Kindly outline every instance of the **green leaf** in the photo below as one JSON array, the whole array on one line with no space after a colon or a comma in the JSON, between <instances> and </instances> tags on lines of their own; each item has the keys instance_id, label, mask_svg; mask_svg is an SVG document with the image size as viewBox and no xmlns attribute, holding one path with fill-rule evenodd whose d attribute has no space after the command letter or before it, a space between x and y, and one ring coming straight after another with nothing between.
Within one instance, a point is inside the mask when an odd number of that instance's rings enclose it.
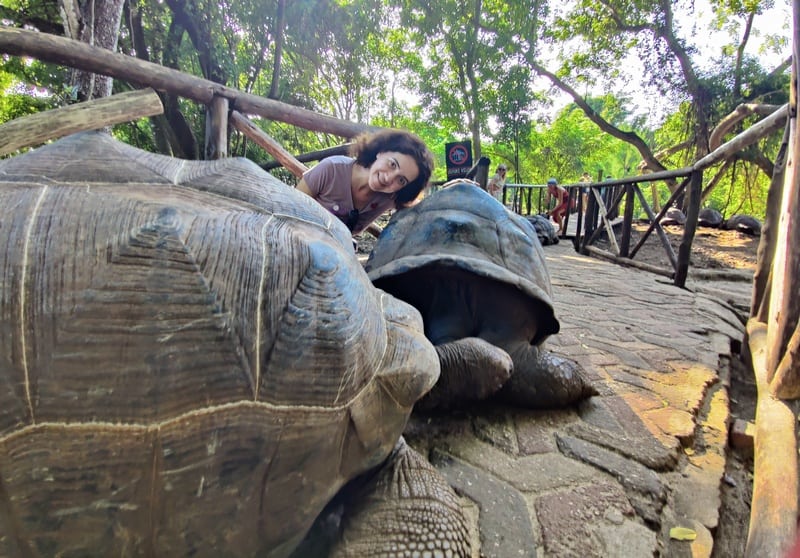
<instances>
[{"instance_id":1,"label":"green leaf","mask_svg":"<svg viewBox=\"0 0 800 558\"><path fill-rule=\"evenodd\" d=\"M674 527L670 529L670 538L675 540L686 541L691 541L696 540L697 534L694 530L684 527Z\"/></svg>"}]
</instances>

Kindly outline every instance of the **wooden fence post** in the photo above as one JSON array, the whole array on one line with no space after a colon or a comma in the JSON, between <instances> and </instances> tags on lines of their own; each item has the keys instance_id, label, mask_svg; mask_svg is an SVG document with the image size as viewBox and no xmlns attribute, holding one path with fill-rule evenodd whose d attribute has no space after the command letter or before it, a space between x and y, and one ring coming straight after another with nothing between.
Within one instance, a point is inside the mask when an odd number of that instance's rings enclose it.
<instances>
[{"instance_id":1,"label":"wooden fence post","mask_svg":"<svg viewBox=\"0 0 800 558\"><path fill-rule=\"evenodd\" d=\"M150 88L140 90L130 91L21 117L0 125L0 156L8 154L25 147L35 146L48 141L83 131L99 129L113 125L163 113L163 106L157 94Z\"/></svg>"},{"instance_id":2,"label":"wooden fence post","mask_svg":"<svg viewBox=\"0 0 800 558\"><path fill-rule=\"evenodd\" d=\"M623 218L623 223L620 242L620 257L628 257L630 246L630 240L632 225L634 206L634 188L632 183L627 183L624 185L625 191L625 204Z\"/></svg>"},{"instance_id":3,"label":"wooden fence post","mask_svg":"<svg viewBox=\"0 0 800 558\"><path fill-rule=\"evenodd\" d=\"M228 111L229 103L227 98L216 94L206 108L205 147L205 159L210 160L226 158L228 154Z\"/></svg>"},{"instance_id":4,"label":"wooden fence post","mask_svg":"<svg viewBox=\"0 0 800 558\"><path fill-rule=\"evenodd\" d=\"M690 176L688 188L688 204L682 240L679 246L677 265L674 282L676 286L683 288L686 282L688 271L691 248L697 225L699 213L702 190L702 184L703 170L693 170Z\"/></svg>"}]
</instances>

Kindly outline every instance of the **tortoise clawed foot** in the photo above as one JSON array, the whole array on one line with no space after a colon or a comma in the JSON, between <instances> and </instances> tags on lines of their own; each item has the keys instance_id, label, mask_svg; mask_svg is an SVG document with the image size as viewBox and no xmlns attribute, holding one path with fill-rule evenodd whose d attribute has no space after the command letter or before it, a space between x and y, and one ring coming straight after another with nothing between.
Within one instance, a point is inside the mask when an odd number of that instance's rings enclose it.
<instances>
[{"instance_id":1,"label":"tortoise clawed foot","mask_svg":"<svg viewBox=\"0 0 800 558\"><path fill-rule=\"evenodd\" d=\"M500 393L501 398L508 403L529 408L543 409L564 407L598 394L587 378L585 370L575 361L561 357L550 352L531 347L531 357L520 363L515 357L515 371L510 380Z\"/></svg>"},{"instance_id":2,"label":"tortoise clawed foot","mask_svg":"<svg viewBox=\"0 0 800 558\"><path fill-rule=\"evenodd\" d=\"M440 379L430 392L414 406L419 410L443 410L463 407L475 402L484 400L499 391L512 375L513 363L511 356L503 349L477 337L469 337L435 346L440 361L441 373Z\"/></svg>"},{"instance_id":3,"label":"tortoise clawed foot","mask_svg":"<svg viewBox=\"0 0 800 558\"><path fill-rule=\"evenodd\" d=\"M469 558L472 554L468 523L456 494L447 482L423 456L409 447L402 438L393 453L368 483L361 488L361 493L342 518L343 533L331 550L331 558L358 558L366 556L388 556L411 555L451 556L455 558ZM407 553L397 550L402 548L413 549Z\"/></svg>"}]
</instances>

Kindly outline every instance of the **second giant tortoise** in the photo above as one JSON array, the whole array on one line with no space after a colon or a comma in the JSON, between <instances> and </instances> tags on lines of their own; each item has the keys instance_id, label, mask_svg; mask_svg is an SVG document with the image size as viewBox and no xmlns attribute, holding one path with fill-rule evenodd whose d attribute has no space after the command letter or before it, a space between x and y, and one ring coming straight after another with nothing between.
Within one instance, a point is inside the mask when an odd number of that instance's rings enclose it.
<instances>
[{"instance_id":1,"label":"second giant tortoise","mask_svg":"<svg viewBox=\"0 0 800 558\"><path fill-rule=\"evenodd\" d=\"M95 133L77 135L0 163L0 463L0 556L287 556L295 550L322 509L336 496L345 503L344 534L332 552L344 556L407 556L427 550L450 556L470 555L466 524L455 494L430 465L401 442L400 436L415 401L435 383L439 368L436 352L423 334L421 317L414 308L374 288L353 255L348 230L317 204L242 158L194 163L147 153ZM354 489L352 502L340 490L346 485Z\"/></svg>"},{"instance_id":2,"label":"second giant tortoise","mask_svg":"<svg viewBox=\"0 0 800 558\"><path fill-rule=\"evenodd\" d=\"M752 236L759 236L761 233L762 224L759 220L749 215L736 214L721 223L720 228L724 230L733 230Z\"/></svg>"},{"instance_id":3,"label":"second giant tortoise","mask_svg":"<svg viewBox=\"0 0 800 558\"><path fill-rule=\"evenodd\" d=\"M710 228L719 228L723 221L722 215L718 210L711 208L703 208L699 211L698 218L698 226Z\"/></svg>"},{"instance_id":4,"label":"second giant tortoise","mask_svg":"<svg viewBox=\"0 0 800 558\"><path fill-rule=\"evenodd\" d=\"M560 327L552 305L550 279L543 252L533 225L524 218L509 211L477 186L464 182L433 193L414 207L397 212L381 234L365 266L374 285L414 305L422 314L426 335L436 347L442 370L440 381L418 405L423 408L446 408L484 399L496 393L507 402L534 408L548 408L564 406L594 393L578 364L545 351L542 344L547 337L558 332Z\"/></svg>"},{"instance_id":5,"label":"second giant tortoise","mask_svg":"<svg viewBox=\"0 0 800 558\"><path fill-rule=\"evenodd\" d=\"M531 224L536 232L538 240L542 246L554 245L559 243L559 239L555 225L552 222L549 218L543 215L532 215L524 217Z\"/></svg>"}]
</instances>

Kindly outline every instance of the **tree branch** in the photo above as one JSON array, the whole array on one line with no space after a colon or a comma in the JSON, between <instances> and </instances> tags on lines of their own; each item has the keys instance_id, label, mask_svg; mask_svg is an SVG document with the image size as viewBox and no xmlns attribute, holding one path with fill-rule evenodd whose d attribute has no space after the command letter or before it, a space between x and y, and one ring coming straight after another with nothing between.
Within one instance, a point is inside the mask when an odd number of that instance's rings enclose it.
<instances>
[{"instance_id":1,"label":"tree branch","mask_svg":"<svg viewBox=\"0 0 800 558\"><path fill-rule=\"evenodd\" d=\"M710 135L709 142L709 149L713 151L722 144L724 136L740 122L748 116L755 114L763 116L767 116L782 108L782 105L772 105L753 103L745 103L739 105L730 113L723 118L714 129Z\"/></svg>"},{"instance_id":2,"label":"tree branch","mask_svg":"<svg viewBox=\"0 0 800 558\"><path fill-rule=\"evenodd\" d=\"M533 60L529 59L528 64L539 74L547 78L557 87L571 96L577 106L581 108L588 118L598 126L603 131L635 147L642 157L648 169L654 172L667 170L655 156L645 142L636 133L622 130L614 126L603 118L589 106L583 97L567 84ZM525 56L530 59L529 54Z\"/></svg>"}]
</instances>

